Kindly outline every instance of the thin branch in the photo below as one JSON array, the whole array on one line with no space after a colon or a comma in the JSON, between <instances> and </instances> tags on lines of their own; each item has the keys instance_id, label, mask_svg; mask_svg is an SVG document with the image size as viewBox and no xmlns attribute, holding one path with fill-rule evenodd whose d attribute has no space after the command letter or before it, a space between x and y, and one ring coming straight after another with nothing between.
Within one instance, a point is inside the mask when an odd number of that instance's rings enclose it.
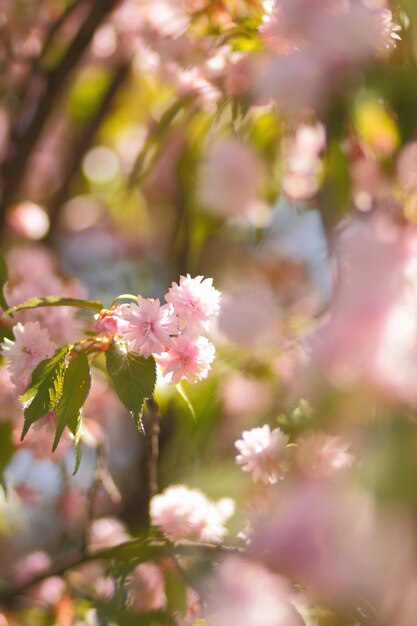
<instances>
[{"instance_id":1,"label":"thin branch","mask_svg":"<svg viewBox=\"0 0 417 626\"><path fill-rule=\"evenodd\" d=\"M117 93L129 75L130 64L126 62L119 65L115 70L108 87L99 106L97 111L87 123L81 132L79 137L68 160L64 178L54 196L49 206L49 211L52 227L56 226L56 217L62 205L68 197L69 190L73 179L79 169L81 161L92 143L102 123L110 111ZM53 236L53 229L51 233Z\"/></svg>"},{"instance_id":2,"label":"thin branch","mask_svg":"<svg viewBox=\"0 0 417 626\"><path fill-rule=\"evenodd\" d=\"M105 548L89 553L85 549L75 551L63 556L50 567L19 586L8 590L4 590L0 595L0 605L7 608L12 606L17 598L23 595L36 585L51 577L58 576L63 576L70 570L90 562L100 560L117 560L118 554L122 554L124 550L128 550L131 557L131 551L137 549L136 559L141 557L140 550L144 550L143 560L148 560L152 558L157 559L175 556L196 556L199 552L207 555L240 554L244 553L241 548L219 544L212 544L203 542L180 540L173 543L167 540L157 540L153 539L145 540L134 539L118 545L112 548Z\"/></svg>"},{"instance_id":3,"label":"thin branch","mask_svg":"<svg viewBox=\"0 0 417 626\"><path fill-rule=\"evenodd\" d=\"M150 499L157 494L159 490L158 483L158 470L159 448L160 422L160 414L158 405L153 396L147 400L147 404L149 411L151 420L150 435L150 447L149 470L149 495Z\"/></svg>"},{"instance_id":4,"label":"thin branch","mask_svg":"<svg viewBox=\"0 0 417 626\"><path fill-rule=\"evenodd\" d=\"M80 5L86 1L84 0L74 0L73 4L69 4L66 8L61 14L53 23L46 36L41 53L40 54L35 61L34 65L33 70L36 71L41 67L41 63L48 53L51 46L56 35L61 28L69 18Z\"/></svg>"},{"instance_id":5,"label":"thin branch","mask_svg":"<svg viewBox=\"0 0 417 626\"><path fill-rule=\"evenodd\" d=\"M22 87L22 91L19 95L19 99L24 107L33 93L33 81L37 81L43 75L42 62L48 54L52 45L56 35L64 24L79 6L87 1L85 0L74 0L74 2L66 7L58 18L54 20L49 29L46 33L42 48L38 56L32 59L31 60L28 79Z\"/></svg>"},{"instance_id":6,"label":"thin branch","mask_svg":"<svg viewBox=\"0 0 417 626\"><path fill-rule=\"evenodd\" d=\"M147 161L152 150L155 146L162 138L180 112L184 109L185 105L192 99L192 93L182 98L176 100L168 107L159 120L154 122L154 127L150 130L142 149L137 156L129 176L128 183L129 189L139 183L146 174L150 166L146 167Z\"/></svg>"}]
</instances>

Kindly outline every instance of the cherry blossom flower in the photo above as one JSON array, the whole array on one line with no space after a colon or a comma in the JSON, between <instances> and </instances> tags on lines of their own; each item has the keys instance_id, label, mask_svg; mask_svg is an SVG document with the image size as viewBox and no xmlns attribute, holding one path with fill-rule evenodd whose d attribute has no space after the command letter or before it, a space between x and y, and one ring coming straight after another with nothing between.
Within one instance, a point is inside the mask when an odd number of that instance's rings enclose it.
<instances>
[{"instance_id":1,"label":"cherry blossom flower","mask_svg":"<svg viewBox=\"0 0 417 626\"><path fill-rule=\"evenodd\" d=\"M170 350L157 357L157 362L161 367L167 382L177 384L183 377L192 382L208 377L207 376L215 355L215 349L212 343L210 343L206 337L202 336L195 338L184 335L180 335L173 340L173 344Z\"/></svg>"},{"instance_id":2,"label":"cherry blossom flower","mask_svg":"<svg viewBox=\"0 0 417 626\"><path fill-rule=\"evenodd\" d=\"M89 549L93 551L116 546L129 540L130 536L123 522L113 517L103 517L93 521L89 529L88 538Z\"/></svg>"},{"instance_id":3,"label":"cherry blossom flower","mask_svg":"<svg viewBox=\"0 0 417 626\"><path fill-rule=\"evenodd\" d=\"M127 305L120 308L120 314L119 331L121 336L129 345L130 349L138 352L147 359L153 354L160 354L169 348L172 344L171 335L177 334L178 330L172 307L165 305L161 306L159 300L150 298L146 299L138 295L138 304Z\"/></svg>"},{"instance_id":4,"label":"cherry blossom flower","mask_svg":"<svg viewBox=\"0 0 417 626\"><path fill-rule=\"evenodd\" d=\"M126 580L128 605L136 612L163 610L166 606L166 597L164 587L164 577L160 567L154 563L149 562L145 562L136 567Z\"/></svg>"},{"instance_id":5,"label":"cherry blossom flower","mask_svg":"<svg viewBox=\"0 0 417 626\"><path fill-rule=\"evenodd\" d=\"M192 537L202 541L220 542L227 532L224 523L234 512L234 501L226 497L216 502L211 502L199 489L190 489L183 485L175 485L169 487L161 494L154 496L151 501L150 510L152 525L156 526L173 539Z\"/></svg>"},{"instance_id":6,"label":"cherry blossom flower","mask_svg":"<svg viewBox=\"0 0 417 626\"><path fill-rule=\"evenodd\" d=\"M56 344L50 340L49 334L47 330L42 328L38 322L28 322L24 324L19 323L13 327L13 333L16 341L5 339L2 347L4 353L8 359L8 368L11 374L11 379L17 389L18 393L22 393L26 388L30 380L33 369L43 360L52 356L57 348Z\"/></svg>"},{"instance_id":7,"label":"cherry blossom flower","mask_svg":"<svg viewBox=\"0 0 417 626\"><path fill-rule=\"evenodd\" d=\"M255 531L248 551L273 571L297 581L320 601L336 605L350 606L359 597L371 598L372 604L380 609L387 608L386 599L388 593L391 607L401 606L404 589L404 581L415 568L413 563L414 537L409 518L403 515L401 510L389 509L378 504L369 492L359 488L329 481L301 482L296 485L289 485L277 491L275 504L270 498L270 509L254 521ZM398 623L388 619L378 623L390 624Z\"/></svg>"},{"instance_id":8,"label":"cherry blossom flower","mask_svg":"<svg viewBox=\"0 0 417 626\"><path fill-rule=\"evenodd\" d=\"M52 276L55 270L55 262L51 252L47 249L39 245L31 244L14 248L8 252L6 257L8 265L10 278L12 282L24 280L31 282L39 278L39 276Z\"/></svg>"},{"instance_id":9,"label":"cherry blossom flower","mask_svg":"<svg viewBox=\"0 0 417 626\"><path fill-rule=\"evenodd\" d=\"M268 424L261 427L242 432L242 439L235 442L235 446L240 453L236 456L236 462L242 467L243 471L250 472L254 482L262 481L265 484L273 484L277 482L279 477L283 470L281 454L288 442L288 437L278 428L271 430Z\"/></svg>"},{"instance_id":10,"label":"cherry blossom flower","mask_svg":"<svg viewBox=\"0 0 417 626\"><path fill-rule=\"evenodd\" d=\"M12 572L13 581L19 584L23 584L29 581L35 576L45 572L51 565L51 558L45 551L37 550L26 554L25 554L14 564Z\"/></svg>"},{"instance_id":11,"label":"cherry blossom flower","mask_svg":"<svg viewBox=\"0 0 417 626\"><path fill-rule=\"evenodd\" d=\"M383 8L376 12L373 17L373 21L378 39L379 37L381 49L385 51L391 51L397 46L397 41L401 40L399 33L401 30L401 26L392 21L392 13L388 8Z\"/></svg>"},{"instance_id":12,"label":"cherry blossom flower","mask_svg":"<svg viewBox=\"0 0 417 626\"><path fill-rule=\"evenodd\" d=\"M338 260L338 287L327 317L311 336L311 350L308 384L316 383L319 377L337 388L372 395L415 406L417 402L415 379L417 368L416 350L417 336L415 273L413 269L415 234L405 237L395 228L379 229L353 220L340 234L336 248ZM379 280L382 274L385 281Z\"/></svg>"},{"instance_id":13,"label":"cherry blossom flower","mask_svg":"<svg viewBox=\"0 0 417 626\"><path fill-rule=\"evenodd\" d=\"M3 366L0 370L0 392L1 404L0 421L7 420L18 424L18 421L21 416L21 412L15 398L15 387L11 379L10 371Z\"/></svg>"},{"instance_id":14,"label":"cherry blossom flower","mask_svg":"<svg viewBox=\"0 0 417 626\"><path fill-rule=\"evenodd\" d=\"M53 273L48 273L42 270L42 264L45 260L38 262L35 254L34 261L37 275L30 272L10 288L7 293L7 299L10 306L15 306L35 297L57 296L81 298L86 297L82 287L79 283L66 283ZM80 336L81 325L76 316L76 310L72 307L56 307L46 309L42 308L18 311L14 316L17 321L23 324L29 321L39 321L42 327L48 330L51 339L58 344L68 343L76 341ZM21 263L28 264L30 259L23 259Z\"/></svg>"},{"instance_id":15,"label":"cherry blossom flower","mask_svg":"<svg viewBox=\"0 0 417 626\"><path fill-rule=\"evenodd\" d=\"M292 603L294 594L286 580L282 577L272 573L265 567L258 563L249 561L237 556L231 556L224 560L218 569L210 604L208 626L228 626L234 624L241 626L303 626L304 622Z\"/></svg>"},{"instance_id":16,"label":"cherry blossom flower","mask_svg":"<svg viewBox=\"0 0 417 626\"><path fill-rule=\"evenodd\" d=\"M283 180L283 188L287 195L294 199L305 199L314 195L319 188L320 178L322 167L320 155L325 146L325 133L324 128L320 123L314 126L308 125L303 125L299 127L293 140L284 145L285 163L285 172Z\"/></svg>"},{"instance_id":17,"label":"cherry blossom flower","mask_svg":"<svg viewBox=\"0 0 417 626\"><path fill-rule=\"evenodd\" d=\"M102 309L99 314L95 315L96 321L95 329L98 334L112 339L115 337L118 332L119 324L119 319L118 312L115 310Z\"/></svg>"},{"instance_id":18,"label":"cherry blossom flower","mask_svg":"<svg viewBox=\"0 0 417 626\"><path fill-rule=\"evenodd\" d=\"M313 477L322 478L336 476L353 466L354 456L348 452L350 444L338 436L334 436L323 433L315 433L304 440L296 447L296 460L303 473Z\"/></svg>"},{"instance_id":19,"label":"cherry blossom flower","mask_svg":"<svg viewBox=\"0 0 417 626\"><path fill-rule=\"evenodd\" d=\"M225 218L229 218L243 215L250 217L254 207L259 201L259 190L262 174L262 164L260 158L244 143L235 137L231 137L214 142L209 146L201 167L197 191L199 202L208 211Z\"/></svg>"},{"instance_id":20,"label":"cherry blossom flower","mask_svg":"<svg viewBox=\"0 0 417 626\"><path fill-rule=\"evenodd\" d=\"M181 276L178 284L174 282L165 297L166 301L174 307L174 310L179 319L180 329L190 333L200 334L200 332L209 330L210 323L218 314L220 310L220 300L221 296L220 292L213 287L213 279L200 276L193 278L188 273L187 276Z\"/></svg>"}]
</instances>

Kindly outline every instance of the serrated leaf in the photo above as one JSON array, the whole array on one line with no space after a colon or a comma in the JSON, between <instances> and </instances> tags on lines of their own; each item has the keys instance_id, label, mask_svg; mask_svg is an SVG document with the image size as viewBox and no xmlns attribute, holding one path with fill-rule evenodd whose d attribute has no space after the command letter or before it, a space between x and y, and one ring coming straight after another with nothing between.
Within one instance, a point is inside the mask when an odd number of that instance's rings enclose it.
<instances>
[{"instance_id":1,"label":"serrated leaf","mask_svg":"<svg viewBox=\"0 0 417 626\"><path fill-rule=\"evenodd\" d=\"M6 490L4 479L4 472L7 466L12 459L15 448L13 441L13 428L11 422L7 421L0 421L0 485Z\"/></svg>"},{"instance_id":2,"label":"serrated leaf","mask_svg":"<svg viewBox=\"0 0 417 626\"><path fill-rule=\"evenodd\" d=\"M91 383L91 379L89 365L87 356L85 352L79 352L70 362L64 373L61 396L55 408L55 412L57 419L57 425L55 437L53 445L53 451L55 450L59 442L65 427L68 426L75 435L79 429L79 424L81 420L80 412L89 394Z\"/></svg>"},{"instance_id":3,"label":"serrated leaf","mask_svg":"<svg viewBox=\"0 0 417 626\"><path fill-rule=\"evenodd\" d=\"M4 293L4 287L8 280L8 270L6 262L2 254L0 252L0 305L4 310L8 309L8 305L5 298Z\"/></svg>"},{"instance_id":4,"label":"serrated leaf","mask_svg":"<svg viewBox=\"0 0 417 626\"><path fill-rule=\"evenodd\" d=\"M57 351L54 356L41 362L35 369L32 374L32 380L27 390L20 396L19 400L23 406L25 418L21 439L23 440L32 424L45 415L54 408L60 397L62 389L63 377L65 366L65 360L71 346L65 346Z\"/></svg>"},{"instance_id":5,"label":"serrated leaf","mask_svg":"<svg viewBox=\"0 0 417 626\"><path fill-rule=\"evenodd\" d=\"M103 305L100 301L95 301L55 296L49 296L44 298L34 298L9 309L4 312L4 316L6 317L22 310L32 309L44 307L59 306L69 306L81 308L91 309L98 312L103 309Z\"/></svg>"},{"instance_id":6,"label":"serrated leaf","mask_svg":"<svg viewBox=\"0 0 417 626\"><path fill-rule=\"evenodd\" d=\"M114 342L110 346L106 356L106 363L108 372L114 386L116 392L122 402L131 413L133 418L139 429L143 430L141 419L142 411L145 400L153 394L156 382L156 366L154 358L152 356L146 359L137 353L130 351L125 351L122 346Z\"/></svg>"}]
</instances>

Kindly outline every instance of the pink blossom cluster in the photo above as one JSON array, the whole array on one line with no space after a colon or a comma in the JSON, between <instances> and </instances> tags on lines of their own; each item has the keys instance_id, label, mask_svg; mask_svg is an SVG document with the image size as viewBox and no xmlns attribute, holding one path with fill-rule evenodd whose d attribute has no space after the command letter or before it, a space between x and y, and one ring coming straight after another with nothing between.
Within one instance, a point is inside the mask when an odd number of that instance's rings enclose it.
<instances>
[{"instance_id":1,"label":"pink blossom cluster","mask_svg":"<svg viewBox=\"0 0 417 626\"><path fill-rule=\"evenodd\" d=\"M329 478L339 475L352 467L354 462L354 456L349 451L350 447L350 443L339 436L335 436L320 432L317 432L301 440L296 447L296 461L299 468L304 475L315 478Z\"/></svg>"},{"instance_id":2,"label":"pink blossom cluster","mask_svg":"<svg viewBox=\"0 0 417 626\"><path fill-rule=\"evenodd\" d=\"M156 563L149 562L139 564L128 577L126 581L128 606L134 611L138 612L154 610L161 610L165 609L167 602L164 586L164 578L162 570Z\"/></svg>"},{"instance_id":3,"label":"pink blossom cluster","mask_svg":"<svg viewBox=\"0 0 417 626\"><path fill-rule=\"evenodd\" d=\"M33 298L41 298L49 296L56 296L78 298L85 298L85 287L79 281L62 279L59 275L53 259L44 248L36 246L25 246L11 251L7 258L11 273L6 290L6 298L9 306L15 306ZM58 345L74 342L81 337L81 325L77 317L77 310L72 307L50 307L19 311L13 317L13 321L23 323L36 321L49 332L50 339Z\"/></svg>"},{"instance_id":4,"label":"pink blossom cluster","mask_svg":"<svg viewBox=\"0 0 417 626\"><path fill-rule=\"evenodd\" d=\"M260 28L267 50L262 60L253 71L252 87L261 99L272 97L286 112L291 113L309 108L321 108L336 89L345 87L347 77L354 77L355 73L376 58L384 56L394 48L399 38L400 27L393 21L391 11L372 0L280 0L275 3L275 9Z\"/></svg>"},{"instance_id":5,"label":"pink blossom cluster","mask_svg":"<svg viewBox=\"0 0 417 626\"><path fill-rule=\"evenodd\" d=\"M319 186L322 169L322 164L320 156L325 147L325 131L323 125L318 122L315 126L309 125L301 125L297 130L293 139L284 144L284 155L285 171L283 179L283 189L290 198L297 200L309 198L317 192Z\"/></svg>"},{"instance_id":6,"label":"pink blossom cluster","mask_svg":"<svg viewBox=\"0 0 417 626\"><path fill-rule=\"evenodd\" d=\"M251 219L254 215L257 206L260 202L259 191L262 174L262 163L258 156L246 145L236 137L232 136L215 142L208 147L200 172L197 193L199 201L204 209L223 218L231 218L239 216L245 216Z\"/></svg>"},{"instance_id":7,"label":"pink blossom cluster","mask_svg":"<svg viewBox=\"0 0 417 626\"><path fill-rule=\"evenodd\" d=\"M229 626L237 624L241 626L305 626L303 619L295 607L296 596L286 579L274 573L259 563L233 555L223 560L219 567L210 600L208 626Z\"/></svg>"},{"instance_id":8,"label":"pink blossom cluster","mask_svg":"<svg viewBox=\"0 0 417 626\"><path fill-rule=\"evenodd\" d=\"M215 356L215 348L205 335L210 329L212 322L220 310L220 292L214 288L212 279L199 276L193 278L188 274L180 277L179 284L173 282L165 297L166 304L161 305L159 299L137 297L137 303L122 305L112 311L104 310L98 316L96 327L97 332L108 337L116 336L127 344L128 348L147 358L154 354L167 382L177 383L184 377L192 383L206 377Z\"/></svg>"},{"instance_id":9,"label":"pink blossom cluster","mask_svg":"<svg viewBox=\"0 0 417 626\"><path fill-rule=\"evenodd\" d=\"M76 317L76 309L72 307L55 307L24 310L15 313L12 318L7 318L6 323L11 319L14 324L12 328L14 340L6 338L1 346L2 352L7 360L7 366L14 389L14 394L18 396L27 388L34 368L43 360L52 356L59 345L75 341L80 337L80 324ZM84 289L80 283L64 280L58 274L52 256L43 248L36 246L25 246L11 251L7 258L10 274L9 280L6 286L6 298L9 306L19 305L33 298L50 296L75 297L84 297Z\"/></svg>"},{"instance_id":10,"label":"pink blossom cluster","mask_svg":"<svg viewBox=\"0 0 417 626\"><path fill-rule=\"evenodd\" d=\"M415 252L417 239L414 229L402 230L393 225L385 226L379 223L363 223L358 220L351 220L339 234L336 247L338 275L338 288L332 301L328 314L310 337L312 347L308 386L317 383L319 376L335 388L359 392L363 395L416 406L417 394L415 385L417 333L417 319L415 314L417 301Z\"/></svg>"},{"instance_id":11,"label":"pink blossom cluster","mask_svg":"<svg viewBox=\"0 0 417 626\"><path fill-rule=\"evenodd\" d=\"M152 525L157 527L172 539L190 538L217 543L222 541L227 532L224 525L234 512L234 501L228 497L212 503L199 489L190 489L183 485L174 485L169 487L161 494L154 496L151 501L150 512Z\"/></svg>"},{"instance_id":12,"label":"pink blossom cluster","mask_svg":"<svg viewBox=\"0 0 417 626\"><path fill-rule=\"evenodd\" d=\"M57 348L56 344L51 340L48 331L40 326L39 321L22 324L20 322L13 327L14 341L5 338L2 348L2 352L7 358L7 366L10 373L11 379L16 388L17 393L20 394L26 389L30 381L33 370L41 361L52 356Z\"/></svg>"},{"instance_id":13,"label":"pink blossom cluster","mask_svg":"<svg viewBox=\"0 0 417 626\"><path fill-rule=\"evenodd\" d=\"M350 444L341 437L319 432L298 440L295 445L288 447L289 437L282 432L280 428L271 429L269 424L242 432L242 438L234 443L239 453L236 457L236 461L243 471L250 473L254 482L261 482L267 485L276 483L289 468L290 450L295 452L294 460L297 468L304 476L317 479L334 478L353 466L354 456L349 452Z\"/></svg>"},{"instance_id":14,"label":"pink blossom cluster","mask_svg":"<svg viewBox=\"0 0 417 626\"><path fill-rule=\"evenodd\" d=\"M256 529L248 552L273 571L294 580L311 594L317 601L344 608L353 604L359 597L370 598L378 613L382 616L380 621L373 623L408 625L413 623L413 619L394 619L397 615L408 614L408 607L411 579L415 590L416 573L414 560L415 538L410 520L400 508L395 509L384 507L369 491L357 486L327 482L309 482L301 481L275 493L266 514L261 513L255 521ZM411 606L415 609L415 595Z\"/></svg>"}]
</instances>

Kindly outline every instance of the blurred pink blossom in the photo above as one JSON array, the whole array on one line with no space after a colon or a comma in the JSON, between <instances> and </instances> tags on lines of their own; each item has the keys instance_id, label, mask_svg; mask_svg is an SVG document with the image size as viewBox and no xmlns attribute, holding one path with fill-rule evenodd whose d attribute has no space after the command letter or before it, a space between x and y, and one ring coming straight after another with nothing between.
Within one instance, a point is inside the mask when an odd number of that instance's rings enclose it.
<instances>
[{"instance_id":1,"label":"blurred pink blossom","mask_svg":"<svg viewBox=\"0 0 417 626\"><path fill-rule=\"evenodd\" d=\"M160 567L156 564L151 562L146 562L138 565L126 579L127 597L128 605L136 612L163 610L166 606L166 599L164 581L164 577Z\"/></svg>"},{"instance_id":2,"label":"blurred pink blossom","mask_svg":"<svg viewBox=\"0 0 417 626\"><path fill-rule=\"evenodd\" d=\"M338 274L336 278L336 291L328 316L312 335L311 340L310 376L317 382L317 375L326 376L328 381L342 389L359 389L413 405L417 402L415 379L417 368L416 348L417 344L417 320L415 313L417 303L415 251L417 238L414 231L403 231L391 224L383 226L352 223L339 238L337 247L338 259Z\"/></svg>"},{"instance_id":3,"label":"blurred pink blossom","mask_svg":"<svg viewBox=\"0 0 417 626\"><path fill-rule=\"evenodd\" d=\"M414 571L413 555L414 547L412 531L408 520L400 511L378 506L371 495L363 490L330 482L301 483L281 489L276 495L276 501L266 514L252 521L255 529L248 551L272 569L294 579L316 598L331 606L349 606L359 598L366 598L375 608L380 616L401 600L404 590L403 584ZM391 623L382 619L379 623Z\"/></svg>"},{"instance_id":4,"label":"blurred pink blossom","mask_svg":"<svg viewBox=\"0 0 417 626\"><path fill-rule=\"evenodd\" d=\"M44 273L32 274L30 271L29 276L23 276L23 279L8 288L7 295L9 305L14 306L36 297L56 296L69 297L86 297L80 282L63 282L55 273ZM17 312L14 317L18 321L24 323L31 321L39 321L41 326L47 329L52 340L58 344L74 342L79 338L81 326L79 321L76 317L76 309L72 307L55 307L51 308L41 308L30 310L25 310Z\"/></svg>"},{"instance_id":5,"label":"blurred pink blossom","mask_svg":"<svg viewBox=\"0 0 417 626\"><path fill-rule=\"evenodd\" d=\"M252 378L245 376L237 371L226 378L222 385L221 392L222 398L226 412L229 414L240 417L256 414L262 414L266 412L271 408L272 400L271 390L265 382L261 381L254 377Z\"/></svg>"},{"instance_id":6,"label":"blurred pink blossom","mask_svg":"<svg viewBox=\"0 0 417 626\"><path fill-rule=\"evenodd\" d=\"M37 602L47 606L54 606L61 600L65 593L66 589L66 584L62 577L58 576L52 576L47 578L35 586L31 588L29 595L32 601L33 602Z\"/></svg>"},{"instance_id":7,"label":"blurred pink blossom","mask_svg":"<svg viewBox=\"0 0 417 626\"><path fill-rule=\"evenodd\" d=\"M14 581L19 584L23 584L37 575L46 571L51 566L51 557L45 552L38 550L25 555L14 564L12 575Z\"/></svg>"},{"instance_id":8,"label":"blurred pink blossom","mask_svg":"<svg viewBox=\"0 0 417 626\"><path fill-rule=\"evenodd\" d=\"M30 281L43 275L53 275L55 269L55 262L52 253L45 247L33 244L22 246L14 247L7 253L6 257L8 264L10 275L10 279L12 283L24 280Z\"/></svg>"},{"instance_id":9,"label":"blurred pink blossom","mask_svg":"<svg viewBox=\"0 0 417 626\"><path fill-rule=\"evenodd\" d=\"M282 320L282 314L277 304L273 290L266 284L259 281L245 285L239 292L225 295L218 323L218 331L225 340L247 348L253 351L276 351L281 340Z\"/></svg>"},{"instance_id":10,"label":"blurred pink blossom","mask_svg":"<svg viewBox=\"0 0 417 626\"><path fill-rule=\"evenodd\" d=\"M298 128L293 139L288 140L283 146L284 173L282 185L285 193L292 198L296 200L309 198L315 194L318 190L320 182L320 175L322 171L321 154L325 147L325 134L324 127L319 123L314 126L310 125L303 125Z\"/></svg>"},{"instance_id":11,"label":"blurred pink blossom","mask_svg":"<svg viewBox=\"0 0 417 626\"><path fill-rule=\"evenodd\" d=\"M297 464L305 475L317 478L330 478L340 474L351 468L354 462L354 456L349 452L350 444L338 436L334 436L319 432L311 435L306 438L299 441L295 451Z\"/></svg>"},{"instance_id":12,"label":"blurred pink blossom","mask_svg":"<svg viewBox=\"0 0 417 626\"><path fill-rule=\"evenodd\" d=\"M208 148L200 170L197 188L197 197L203 208L224 218L229 218L239 216L250 216L254 205L259 202L259 190L262 174L262 164L260 158L242 140L232 136L212 143Z\"/></svg>"},{"instance_id":13,"label":"blurred pink blossom","mask_svg":"<svg viewBox=\"0 0 417 626\"><path fill-rule=\"evenodd\" d=\"M277 482L284 469L282 453L290 439L278 428L271 431L269 424L261 427L242 432L242 438L234 443L239 453L236 457L237 464L241 466L243 471L250 472L254 482L262 481L265 484L273 484Z\"/></svg>"},{"instance_id":14,"label":"blurred pink blossom","mask_svg":"<svg viewBox=\"0 0 417 626\"><path fill-rule=\"evenodd\" d=\"M152 524L156 526L173 539L192 537L203 541L220 542L227 533L224 524L233 513L234 509L233 499L225 498L212 503L199 489L190 489L183 485L175 485L169 487L161 494L154 496L151 501L150 511Z\"/></svg>"},{"instance_id":15,"label":"blurred pink blossom","mask_svg":"<svg viewBox=\"0 0 417 626\"><path fill-rule=\"evenodd\" d=\"M392 12L388 8L383 8L376 11L373 16L374 26L381 50L389 51L393 50L401 39L399 33L401 30L401 26L393 22Z\"/></svg>"},{"instance_id":16,"label":"blurred pink blossom","mask_svg":"<svg viewBox=\"0 0 417 626\"><path fill-rule=\"evenodd\" d=\"M129 540L130 536L127 531L125 524L120 520L114 517L103 517L93 521L90 527L88 535L88 541L89 549L93 551L116 546Z\"/></svg>"},{"instance_id":17,"label":"blurred pink blossom","mask_svg":"<svg viewBox=\"0 0 417 626\"><path fill-rule=\"evenodd\" d=\"M417 192L417 141L407 143L401 150L397 162L397 169L398 179L402 187L408 192Z\"/></svg>"},{"instance_id":18,"label":"blurred pink blossom","mask_svg":"<svg viewBox=\"0 0 417 626\"><path fill-rule=\"evenodd\" d=\"M14 341L5 338L2 348L3 352L8 360L7 366L11 374L11 378L19 394L25 390L30 381L33 369L43 360L52 356L57 348L56 344L50 340L49 334L47 330L42 328L38 322L28 322L24 324L19 323L13 327Z\"/></svg>"},{"instance_id":19,"label":"blurred pink blossom","mask_svg":"<svg viewBox=\"0 0 417 626\"><path fill-rule=\"evenodd\" d=\"M260 564L237 556L230 556L222 562L216 573L216 578L212 584L211 600L209 604L209 613L208 626L229 626L233 625L246 626L304 626L304 621L291 603L294 594L285 579L272 573Z\"/></svg>"},{"instance_id":20,"label":"blurred pink blossom","mask_svg":"<svg viewBox=\"0 0 417 626\"><path fill-rule=\"evenodd\" d=\"M69 485L62 495L59 501L58 508L62 523L65 527L68 530L74 534L81 532L86 521L86 517L88 508L88 498L86 492L76 487Z\"/></svg>"},{"instance_id":21,"label":"blurred pink blossom","mask_svg":"<svg viewBox=\"0 0 417 626\"><path fill-rule=\"evenodd\" d=\"M350 2L346 0L280 0L273 15L261 29L268 49L259 65L253 91L259 96L271 97L286 111L291 113L320 108L338 88L345 88L371 60L388 48L392 48L398 36L398 27L391 22L390 12L372 9L359 2Z\"/></svg>"},{"instance_id":22,"label":"blurred pink blossom","mask_svg":"<svg viewBox=\"0 0 417 626\"><path fill-rule=\"evenodd\" d=\"M1 400L0 411L0 421L7 420L15 423L18 422L21 417L22 413L18 404L16 401L15 387L12 381L10 370L5 367L0 367L0 396Z\"/></svg>"}]
</instances>

